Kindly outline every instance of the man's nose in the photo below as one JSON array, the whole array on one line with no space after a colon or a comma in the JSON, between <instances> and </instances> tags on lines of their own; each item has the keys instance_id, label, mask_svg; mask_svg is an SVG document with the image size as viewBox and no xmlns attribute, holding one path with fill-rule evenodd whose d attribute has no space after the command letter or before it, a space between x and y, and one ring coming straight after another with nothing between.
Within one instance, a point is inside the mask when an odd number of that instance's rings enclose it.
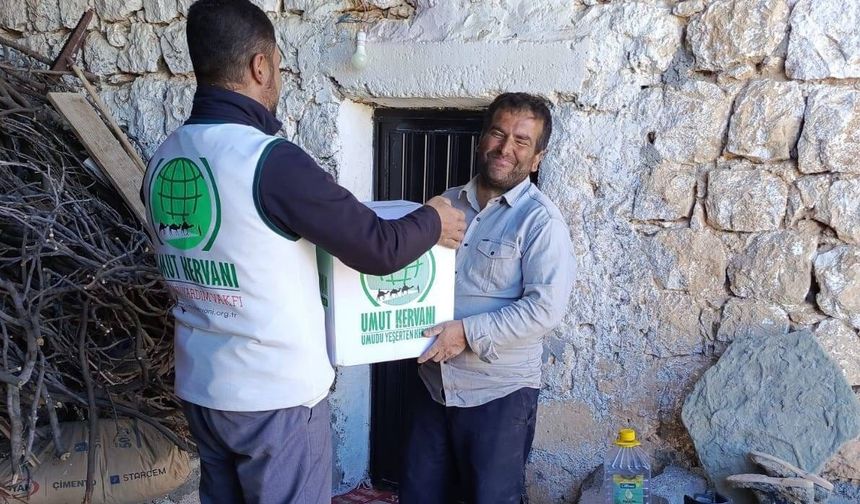
<instances>
[{"instance_id":1,"label":"man's nose","mask_svg":"<svg viewBox=\"0 0 860 504\"><path fill-rule=\"evenodd\" d=\"M514 148L514 140L510 137L506 137L502 142L499 147L499 151L502 155L507 156L512 155Z\"/></svg>"}]
</instances>

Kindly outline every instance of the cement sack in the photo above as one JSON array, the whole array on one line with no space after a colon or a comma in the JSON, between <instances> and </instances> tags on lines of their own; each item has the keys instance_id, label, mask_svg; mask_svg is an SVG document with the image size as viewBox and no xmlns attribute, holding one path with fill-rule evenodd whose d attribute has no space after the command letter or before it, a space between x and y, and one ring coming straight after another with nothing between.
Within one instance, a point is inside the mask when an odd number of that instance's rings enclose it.
<instances>
[{"instance_id":1,"label":"cement sack","mask_svg":"<svg viewBox=\"0 0 860 504\"><path fill-rule=\"evenodd\" d=\"M93 499L94 504L126 504L146 502L171 492L185 482L191 472L189 454L181 450L148 423L130 419L101 419L98 424L95 464ZM4 492L0 490L0 503L65 504L82 502L85 492L85 484L89 433L87 422L70 422L61 424L62 443L71 456L61 461L55 454L53 440L46 440L32 450L40 463L35 467L28 466L29 474L25 473L23 479L12 485L11 466L8 459L0 460L0 483Z\"/></svg>"}]
</instances>

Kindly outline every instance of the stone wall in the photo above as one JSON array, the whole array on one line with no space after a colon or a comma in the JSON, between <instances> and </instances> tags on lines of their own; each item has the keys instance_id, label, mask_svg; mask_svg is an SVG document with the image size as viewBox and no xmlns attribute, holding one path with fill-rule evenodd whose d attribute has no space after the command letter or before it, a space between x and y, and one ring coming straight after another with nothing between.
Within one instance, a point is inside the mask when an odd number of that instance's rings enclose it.
<instances>
[{"instance_id":1,"label":"stone wall","mask_svg":"<svg viewBox=\"0 0 860 504\"><path fill-rule=\"evenodd\" d=\"M764 331L777 337L791 330L810 327L843 368L851 385L860 386L860 35L860 0L367 0L256 0L274 22L282 50L284 91L279 113L284 122L283 135L302 146L341 180L370 179L373 168L347 162L355 142L367 143L373 132L342 120L343 111L356 105L406 107L479 107L503 90L523 90L543 94L554 102L555 133L541 171L541 187L559 206L569 222L581 274L562 326L546 338L540 416L528 477L532 502L573 502L586 475L595 468L616 428L631 425L641 431L658 467L668 463L695 464L695 455L680 420L680 405L696 380L739 334ZM82 54L88 70L106 76L101 93L146 155L188 115L195 84L182 33L189 0L6 0L0 4L0 28L43 53L54 54L86 6L98 10ZM366 412L345 389L367 393L367 372L352 369L339 374L334 422L338 433L339 489L355 484L366 471ZM362 72L348 66L358 20L367 24L369 64ZM837 466L843 478L859 478L856 445Z\"/></svg>"}]
</instances>

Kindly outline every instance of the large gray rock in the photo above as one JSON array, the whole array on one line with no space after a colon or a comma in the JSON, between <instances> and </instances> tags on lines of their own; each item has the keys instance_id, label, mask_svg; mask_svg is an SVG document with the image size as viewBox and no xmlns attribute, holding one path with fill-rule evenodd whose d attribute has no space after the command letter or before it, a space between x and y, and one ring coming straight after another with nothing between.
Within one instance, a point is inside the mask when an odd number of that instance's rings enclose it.
<instances>
[{"instance_id":1,"label":"large gray rock","mask_svg":"<svg viewBox=\"0 0 860 504\"><path fill-rule=\"evenodd\" d=\"M791 17L791 29L785 66L787 75L792 78L807 80L833 78L843 79L860 77L860 32L856 29L860 22L860 3L854 1L832 0L799 0L794 7Z\"/></svg>"},{"instance_id":2,"label":"large gray rock","mask_svg":"<svg viewBox=\"0 0 860 504\"><path fill-rule=\"evenodd\" d=\"M666 87L663 94L654 146L666 160L690 164L710 162L718 158L722 150L724 137L732 104L731 98L717 85L700 81L688 81L679 87Z\"/></svg>"},{"instance_id":3,"label":"large gray rock","mask_svg":"<svg viewBox=\"0 0 860 504\"><path fill-rule=\"evenodd\" d=\"M153 26L145 23L134 23L131 27L129 35L129 41L126 47L120 54L118 60L118 65L119 69L125 72L140 74L151 72L155 72L158 68L158 62L161 56L161 51L158 37Z\"/></svg>"},{"instance_id":4,"label":"large gray rock","mask_svg":"<svg viewBox=\"0 0 860 504\"><path fill-rule=\"evenodd\" d=\"M738 67L752 67L761 62L774 52L786 33L789 11L786 0L713 0L701 14L692 18L687 30L687 37L696 59L696 67L701 70L717 72L736 71Z\"/></svg>"},{"instance_id":5,"label":"large gray rock","mask_svg":"<svg viewBox=\"0 0 860 504\"><path fill-rule=\"evenodd\" d=\"M143 7L146 21L153 23L167 23L179 15L177 0L143 0Z\"/></svg>"},{"instance_id":6,"label":"large gray rock","mask_svg":"<svg viewBox=\"0 0 860 504\"><path fill-rule=\"evenodd\" d=\"M860 174L860 133L860 91L847 88L826 87L815 91L809 95L803 130L798 143L798 167L802 173L818 173L828 171Z\"/></svg>"},{"instance_id":7,"label":"large gray rock","mask_svg":"<svg viewBox=\"0 0 860 504\"><path fill-rule=\"evenodd\" d=\"M161 47L163 56L171 73L176 74L187 74L193 72L193 67L190 58L189 51L185 34L186 21L182 20L168 26L163 32L161 38Z\"/></svg>"},{"instance_id":8,"label":"large gray rock","mask_svg":"<svg viewBox=\"0 0 860 504\"><path fill-rule=\"evenodd\" d=\"M694 166L666 162L662 162L654 166L649 174L643 177L643 181L637 192L633 212L634 218L642 220L662 220L671 221L686 218L690 216L695 198L695 187L696 179Z\"/></svg>"},{"instance_id":9,"label":"large gray rock","mask_svg":"<svg viewBox=\"0 0 860 504\"><path fill-rule=\"evenodd\" d=\"M728 143L726 148L728 152L760 162L785 160L791 158L791 150L797 142L804 113L805 104L800 88L796 83L767 80L757 80L749 83L737 100L731 120Z\"/></svg>"},{"instance_id":10,"label":"large gray rock","mask_svg":"<svg viewBox=\"0 0 860 504\"><path fill-rule=\"evenodd\" d=\"M119 50L108 43L107 39L99 31L93 31L88 34L84 45L83 54L87 67L92 73L103 76L111 75L118 72L117 59L118 61Z\"/></svg>"},{"instance_id":11,"label":"large gray rock","mask_svg":"<svg viewBox=\"0 0 860 504\"><path fill-rule=\"evenodd\" d=\"M816 326L814 333L820 344L829 353L831 357L842 369L849 384L853 386L860 386L860 336L857 331L841 320L829 318L822 321Z\"/></svg>"},{"instance_id":12,"label":"large gray rock","mask_svg":"<svg viewBox=\"0 0 860 504\"><path fill-rule=\"evenodd\" d=\"M781 178L763 169L744 163L740 163L730 169L720 169L709 171L708 176L707 214L709 223L721 230L748 232L775 230L779 228L785 215L788 191L788 186Z\"/></svg>"},{"instance_id":13,"label":"large gray rock","mask_svg":"<svg viewBox=\"0 0 860 504\"><path fill-rule=\"evenodd\" d=\"M123 21L128 20L130 14L143 8L143 0L125 0L121 1L111 0L94 0L95 11L102 20L107 21Z\"/></svg>"},{"instance_id":14,"label":"large gray rock","mask_svg":"<svg viewBox=\"0 0 860 504\"><path fill-rule=\"evenodd\" d=\"M820 289L816 299L821 310L831 316L843 320L855 328L860 330L860 247L855 246L843 245L821 254L815 259L815 277Z\"/></svg>"},{"instance_id":15,"label":"large gray rock","mask_svg":"<svg viewBox=\"0 0 860 504\"><path fill-rule=\"evenodd\" d=\"M811 285L812 260L817 247L817 239L814 235L802 234L789 231L775 231L755 236L745 251L736 256L729 262L728 275L732 292L739 297L762 299L782 305L794 305L802 303Z\"/></svg>"},{"instance_id":16,"label":"large gray rock","mask_svg":"<svg viewBox=\"0 0 860 504\"><path fill-rule=\"evenodd\" d=\"M860 178L851 178L833 180L827 192L819 199L815 208L815 219L828 225L835 230L839 238L848 243L860 245L860 202Z\"/></svg>"},{"instance_id":17,"label":"large gray rock","mask_svg":"<svg viewBox=\"0 0 860 504\"><path fill-rule=\"evenodd\" d=\"M740 337L751 335L771 335L775 337L788 333L790 326L788 314L779 306L753 299L732 298L723 306L722 317L717 334L717 340L723 343L730 343Z\"/></svg>"},{"instance_id":18,"label":"large gray rock","mask_svg":"<svg viewBox=\"0 0 860 504\"><path fill-rule=\"evenodd\" d=\"M714 300L725 297L725 274L727 263L727 256L721 240L714 234L708 231L697 231L687 228L660 231L646 242L646 251L654 277L658 285L663 289L689 292L693 297Z\"/></svg>"},{"instance_id":19,"label":"large gray rock","mask_svg":"<svg viewBox=\"0 0 860 504\"><path fill-rule=\"evenodd\" d=\"M709 477L721 492L730 495L735 504L752 504L750 493L730 489L725 480L730 475L755 472L755 468L746 455L751 451L760 451L772 454L793 464L805 471L816 472L848 441L860 435L860 403L843 377L842 372L808 330L777 337L766 335L747 336L735 340L715 366L706 372L685 402L682 411L682 419L692 438L699 458Z\"/></svg>"}]
</instances>

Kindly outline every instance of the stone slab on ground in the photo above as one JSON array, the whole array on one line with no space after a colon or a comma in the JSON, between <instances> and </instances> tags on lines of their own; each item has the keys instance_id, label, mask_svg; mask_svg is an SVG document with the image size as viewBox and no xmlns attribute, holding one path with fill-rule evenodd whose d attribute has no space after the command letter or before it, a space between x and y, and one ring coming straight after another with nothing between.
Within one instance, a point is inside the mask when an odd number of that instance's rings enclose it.
<instances>
[{"instance_id":1,"label":"stone slab on ground","mask_svg":"<svg viewBox=\"0 0 860 504\"><path fill-rule=\"evenodd\" d=\"M814 486L814 501L817 503L822 502L826 502L833 490L833 484L818 475L805 471L777 457L761 452L754 451L750 453L750 459L756 464L764 470L766 474L773 477L786 478L801 478L810 481Z\"/></svg>"},{"instance_id":2,"label":"stone slab on ground","mask_svg":"<svg viewBox=\"0 0 860 504\"><path fill-rule=\"evenodd\" d=\"M719 491L730 497L735 504L752 504L754 500L749 492L730 489L725 480L730 475L756 472L756 468L747 458L748 452L755 450L773 454L809 472L816 472L848 441L860 436L860 403L847 383L841 370L808 330L780 336L752 335L736 339L714 367L707 371L686 400L682 410L682 420L692 438L701 463Z\"/></svg>"},{"instance_id":3,"label":"stone slab on ground","mask_svg":"<svg viewBox=\"0 0 860 504\"><path fill-rule=\"evenodd\" d=\"M814 486L811 481L800 478L777 478L756 474L740 474L727 477L728 483L736 488L749 489L754 493L760 504L812 504L814 500Z\"/></svg>"}]
</instances>

